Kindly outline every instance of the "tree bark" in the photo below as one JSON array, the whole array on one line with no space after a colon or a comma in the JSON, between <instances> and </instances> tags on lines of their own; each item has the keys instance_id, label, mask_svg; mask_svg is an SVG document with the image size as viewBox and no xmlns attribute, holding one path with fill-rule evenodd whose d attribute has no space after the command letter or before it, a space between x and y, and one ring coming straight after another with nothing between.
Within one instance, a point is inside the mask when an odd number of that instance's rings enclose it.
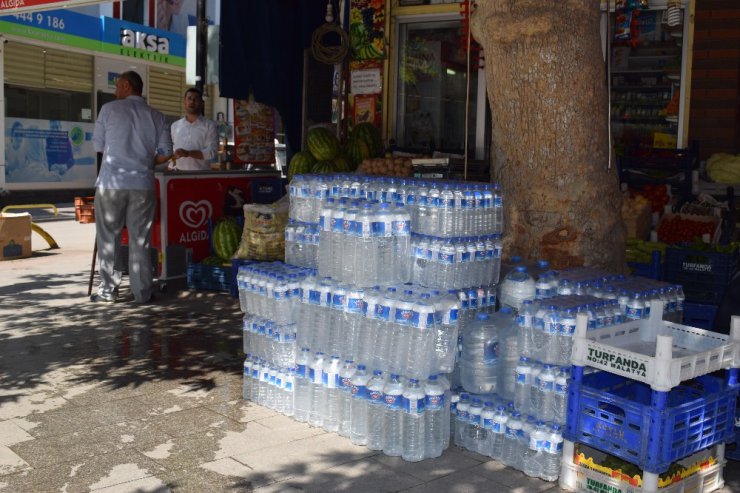
<instances>
[{"instance_id":1,"label":"tree bark","mask_svg":"<svg viewBox=\"0 0 740 493\"><path fill-rule=\"evenodd\" d=\"M491 175L501 184L504 192L505 222L504 253L531 259L546 258L556 268L585 265L621 272L624 268L625 229L621 217L621 198L615 163L608 169L611 146L608 130L608 100L605 66L599 29L600 15L599 3L592 0L481 0L471 16L471 31L484 50L487 91L493 119Z\"/></svg>"}]
</instances>

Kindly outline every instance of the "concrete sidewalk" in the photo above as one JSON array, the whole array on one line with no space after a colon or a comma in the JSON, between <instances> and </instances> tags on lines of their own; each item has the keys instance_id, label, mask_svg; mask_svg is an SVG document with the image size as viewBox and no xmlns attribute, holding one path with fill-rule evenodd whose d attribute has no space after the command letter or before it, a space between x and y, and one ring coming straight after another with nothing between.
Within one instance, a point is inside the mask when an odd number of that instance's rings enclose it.
<instances>
[{"instance_id":1,"label":"concrete sidewalk","mask_svg":"<svg viewBox=\"0 0 740 493\"><path fill-rule=\"evenodd\" d=\"M94 239L94 225L75 223L72 205L66 204L56 219L41 211L30 211L38 223L55 238L61 249L50 251L40 237L33 235L34 256L25 259L0 263L0 492L116 492L317 491L522 492L559 491L555 485L530 478L485 457L452 447L440 458L413 464L352 445L348 440L298 422L241 399L242 338L239 305L226 294L187 290L182 280L169 281L155 304L140 306L130 302L102 306L88 301L87 290ZM740 491L740 465L729 463L723 492Z\"/></svg>"}]
</instances>

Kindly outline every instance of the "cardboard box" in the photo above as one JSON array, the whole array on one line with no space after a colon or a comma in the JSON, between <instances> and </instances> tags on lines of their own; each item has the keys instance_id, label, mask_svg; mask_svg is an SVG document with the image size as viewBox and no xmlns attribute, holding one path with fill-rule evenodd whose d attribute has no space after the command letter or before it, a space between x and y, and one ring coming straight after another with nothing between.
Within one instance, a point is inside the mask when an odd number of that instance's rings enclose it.
<instances>
[{"instance_id":1,"label":"cardboard box","mask_svg":"<svg viewBox=\"0 0 740 493\"><path fill-rule=\"evenodd\" d=\"M0 216L0 261L30 257L32 252L31 247L31 215L28 213L2 213Z\"/></svg>"}]
</instances>

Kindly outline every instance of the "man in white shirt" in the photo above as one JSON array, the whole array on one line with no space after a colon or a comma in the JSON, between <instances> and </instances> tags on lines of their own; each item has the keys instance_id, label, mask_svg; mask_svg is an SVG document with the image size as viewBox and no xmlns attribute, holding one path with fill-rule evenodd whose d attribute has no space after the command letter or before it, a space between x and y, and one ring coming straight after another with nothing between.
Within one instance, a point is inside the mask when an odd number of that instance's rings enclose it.
<instances>
[{"instance_id":1,"label":"man in white shirt","mask_svg":"<svg viewBox=\"0 0 740 493\"><path fill-rule=\"evenodd\" d=\"M215 122L202 116L203 100L201 91L195 88L189 88L184 95L184 102L185 116L172 124L171 129L175 161L175 169L183 171L199 171L210 170L210 164L217 155L218 147L218 128Z\"/></svg>"},{"instance_id":2,"label":"man in white shirt","mask_svg":"<svg viewBox=\"0 0 740 493\"><path fill-rule=\"evenodd\" d=\"M102 152L102 163L96 184L95 204L96 222L96 237L99 262L100 282L97 293L90 297L92 301L109 303L116 302L122 272L115 269L115 259L120 249L122 231L125 225L128 231L129 247L129 263L128 267L130 286L136 302L145 303L151 300L153 288L153 272L150 252L151 232L156 206L154 164L166 161L172 150L169 127L165 116L148 105L142 96L143 82L137 72L129 71L119 75L115 91L116 100L104 104L99 112L93 135L93 142L96 152Z\"/></svg>"}]
</instances>

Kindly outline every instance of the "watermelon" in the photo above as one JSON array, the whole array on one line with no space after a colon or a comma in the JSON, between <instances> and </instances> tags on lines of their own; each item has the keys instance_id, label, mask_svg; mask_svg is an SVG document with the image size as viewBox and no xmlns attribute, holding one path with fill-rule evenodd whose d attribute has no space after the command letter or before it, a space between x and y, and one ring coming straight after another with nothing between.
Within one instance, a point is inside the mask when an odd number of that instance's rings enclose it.
<instances>
[{"instance_id":1,"label":"watermelon","mask_svg":"<svg viewBox=\"0 0 740 493\"><path fill-rule=\"evenodd\" d=\"M296 152L291 159L288 169L288 180L292 179L294 174L302 174L309 173L316 162L316 160L310 152L306 151Z\"/></svg>"},{"instance_id":2,"label":"watermelon","mask_svg":"<svg viewBox=\"0 0 740 493\"><path fill-rule=\"evenodd\" d=\"M311 170L311 173L320 174L333 173L337 171L337 168L334 162L328 161L318 161Z\"/></svg>"},{"instance_id":3,"label":"watermelon","mask_svg":"<svg viewBox=\"0 0 740 493\"><path fill-rule=\"evenodd\" d=\"M334 159L339 152L339 143L336 137L323 127L315 127L308 131L306 142L309 152L315 157L317 161L330 161Z\"/></svg>"},{"instance_id":4,"label":"watermelon","mask_svg":"<svg viewBox=\"0 0 740 493\"><path fill-rule=\"evenodd\" d=\"M368 145L370 152L370 157L378 157L382 155L384 148L379 130L372 124L368 122L358 123L352 130L351 135L351 140L360 140L364 142Z\"/></svg>"},{"instance_id":5,"label":"watermelon","mask_svg":"<svg viewBox=\"0 0 740 493\"><path fill-rule=\"evenodd\" d=\"M223 266L224 264L224 259L221 258L215 255L212 255L205 258L201 261L201 264L205 265L214 266Z\"/></svg>"},{"instance_id":6,"label":"watermelon","mask_svg":"<svg viewBox=\"0 0 740 493\"><path fill-rule=\"evenodd\" d=\"M212 232L211 242L214 254L222 259L227 260L233 256L239 245L242 233L242 229L233 218L227 217L218 221Z\"/></svg>"},{"instance_id":7,"label":"watermelon","mask_svg":"<svg viewBox=\"0 0 740 493\"><path fill-rule=\"evenodd\" d=\"M359 139L350 139L347 146L347 154L355 170L363 160L370 158L370 148L366 142L358 138Z\"/></svg>"},{"instance_id":8,"label":"watermelon","mask_svg":"<svg viewBox=\"0 0 740 493\"><path fill-rule=\"evenodd\" d=\"M349 158L346 155L340 154L333 160L335 167L336 172L348 172L353 171L357 168L351 162Z\"/></svg>"}]
</instances>

